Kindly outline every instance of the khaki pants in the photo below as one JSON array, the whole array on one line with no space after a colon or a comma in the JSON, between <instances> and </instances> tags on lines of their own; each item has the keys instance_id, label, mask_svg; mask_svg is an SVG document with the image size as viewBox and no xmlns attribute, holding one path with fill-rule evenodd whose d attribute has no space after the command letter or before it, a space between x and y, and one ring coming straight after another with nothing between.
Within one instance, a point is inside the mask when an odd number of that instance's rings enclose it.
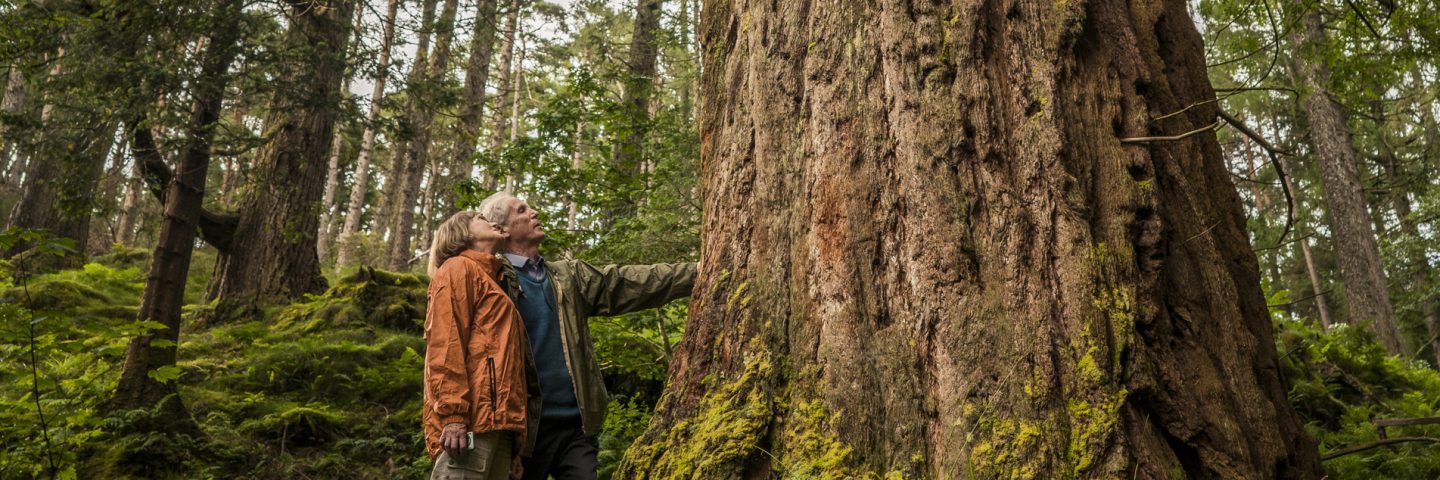
<instances>
[{"instance_id":1,"label":"khaki pants","mask_svg":"<svg viewBox=\"0 0 1440 480\"><path fill-rule=\"evenodd\" d=\"M436 458L430 480L507 480L510 475L513 451L514 437L513 432L501 431L492 431L474 434L474 448L464 451L456 458L452 458L444 451Z\"/></svg>"}]
</instances>

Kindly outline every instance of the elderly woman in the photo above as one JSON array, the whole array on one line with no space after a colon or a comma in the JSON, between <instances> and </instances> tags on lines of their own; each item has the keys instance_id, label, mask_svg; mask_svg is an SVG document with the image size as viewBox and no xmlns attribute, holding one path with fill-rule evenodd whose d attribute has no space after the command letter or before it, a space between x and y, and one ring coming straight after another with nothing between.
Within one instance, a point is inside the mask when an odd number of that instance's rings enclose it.
<instances>
[{"instance_id":1,"label":"elderly woman","mask_svg":"<svg viewBox=\"0 0 1440 480\"><path fill-rule=\"evenodd\" d=\"M520 449L528 445L527 434L534 433L529 423L538 416L538 391L532 391L532 385L538 385L524 325L515 306L502 287L503 259L495 256L507 239L504 229L473 211L454 214L437 228L431 250L429 300L424 329L427 346L425 357L423 424L427 450L434 463L431 479L506 479L520 470Z\"/></svg>"}]
</instances>

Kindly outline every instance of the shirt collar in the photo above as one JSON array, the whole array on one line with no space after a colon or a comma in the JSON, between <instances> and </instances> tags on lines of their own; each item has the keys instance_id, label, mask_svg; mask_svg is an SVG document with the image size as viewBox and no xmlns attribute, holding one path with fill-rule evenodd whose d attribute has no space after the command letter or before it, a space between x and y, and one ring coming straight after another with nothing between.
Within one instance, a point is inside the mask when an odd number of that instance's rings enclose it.
<instances>
[{"instance_id":1,"label":"shirt collar","mask_svg":"<svg viewBox=\"0 0 1440 480\"><path fill-rule=\"evenodd\" d=\"M517 268L535 267L544 266L544 260L542 255L537 255L537 257L533 258L515 254L505 253L504 255L511 265Z\"/></svg>"}]
</instances>

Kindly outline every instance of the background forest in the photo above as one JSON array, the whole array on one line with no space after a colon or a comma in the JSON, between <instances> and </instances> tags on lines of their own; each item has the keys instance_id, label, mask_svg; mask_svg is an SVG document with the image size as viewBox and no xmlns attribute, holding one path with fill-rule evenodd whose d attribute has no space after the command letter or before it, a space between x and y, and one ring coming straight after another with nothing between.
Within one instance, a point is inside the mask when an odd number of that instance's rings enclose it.
<instances>
[{"instance_id":1,"label":"background forest","mask_svg":"<svg viewBox=\"0 0 1440 480\"><path fill-rule=\"evenodd\" d=\"M699 86L698 1L366 0L50 0L0 3L0 211L9 215L0 242L0 477L419 478L430 471L419 430L425 296L424 253L437 222L498 190L512 190L543 212L547 255L605 263L693 262L699 255ZM1342 0L1204 0L1190 3L1225 120L1214 125L1245 210L1290 395L1334 478L1440 478L1440 424L1377 427L1376 421L1440 416L1440 237L1439 12L1433 2ZM654 311L591 321L612 399L599 457L605 479L648 422L686 322L684 301ZM1348 453L1388 437L1409 440Z\"/></svg>"}]
</instances>

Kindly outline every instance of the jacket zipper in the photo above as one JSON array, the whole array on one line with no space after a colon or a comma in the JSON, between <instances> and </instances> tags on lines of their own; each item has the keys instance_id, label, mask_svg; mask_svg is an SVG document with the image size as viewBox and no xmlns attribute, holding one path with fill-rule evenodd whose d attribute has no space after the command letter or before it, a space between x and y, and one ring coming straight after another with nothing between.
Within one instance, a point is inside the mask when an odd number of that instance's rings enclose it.
<instances>
[{"instance_id":1,"label":"jacket zipper","mask_svg":"<svg viewBox=\"0 0 1440 480\"><path fill-rule=\"evenodd\" d=\"M493 414L497 409L497 399L495 371L493 357L487 357L487 367L489 375L490 385L490 404Z\"/></svg>"}]
</instances>

